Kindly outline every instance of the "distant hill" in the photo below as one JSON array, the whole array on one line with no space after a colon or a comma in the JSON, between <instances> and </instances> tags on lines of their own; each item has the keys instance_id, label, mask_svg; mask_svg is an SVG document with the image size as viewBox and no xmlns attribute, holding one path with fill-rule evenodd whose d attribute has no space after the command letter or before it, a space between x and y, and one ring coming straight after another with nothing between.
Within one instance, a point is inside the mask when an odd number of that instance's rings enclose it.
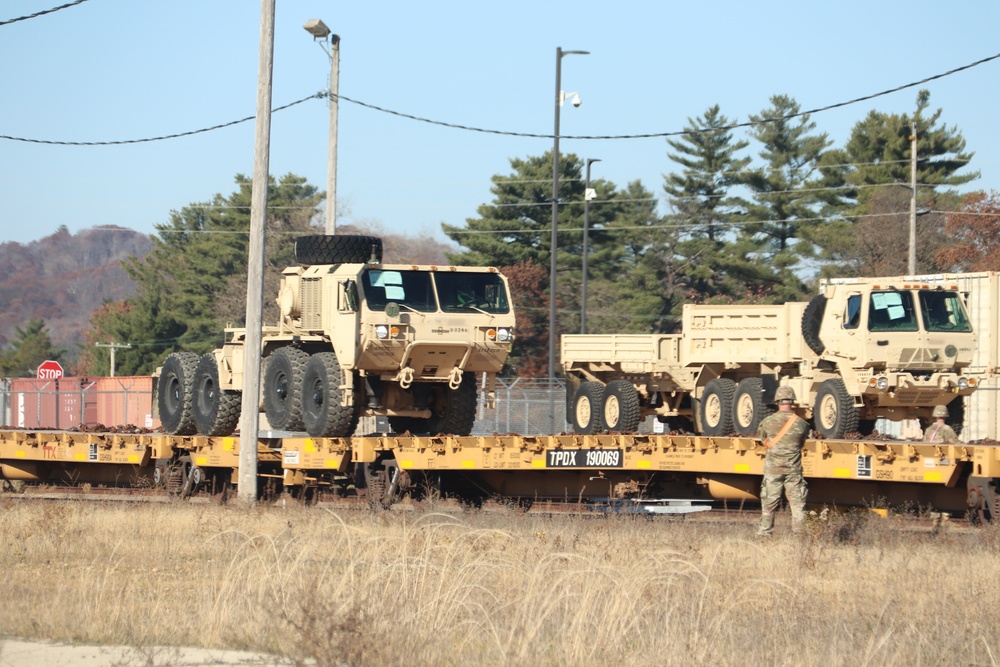
<instances>
[{"instance_id":1,"label":"distant hill","mask_svg":"<svg viewBox=\"0 0 1000 667\"><path fill-rule=\"evenodd\" d=\"M33 318L43 319L55 345L66 348L71 359L76 357L83 332L89 328L90 315L106 300L120 300L134 293L135 287L121 267L121 261L131 255L144 256L152 247L150 236L132 230L113 226L90 228L72 235L65 227L43 239L25 244L10 242L0 244L0 265L6 269L0 276L0 349L6 348L16 336L16 327L22 327Z\"/></svg>"}]
</instances>

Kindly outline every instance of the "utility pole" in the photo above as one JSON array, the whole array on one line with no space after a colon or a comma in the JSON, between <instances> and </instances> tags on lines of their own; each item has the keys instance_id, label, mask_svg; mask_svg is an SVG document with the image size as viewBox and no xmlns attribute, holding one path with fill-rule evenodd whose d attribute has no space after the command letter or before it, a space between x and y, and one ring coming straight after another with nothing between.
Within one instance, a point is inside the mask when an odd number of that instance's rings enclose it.
<instances>
[{"instance_id":1,"label":"utility pole","mask_svg":"<svg viewBox=\"0 0 1000 667\"><path fill-rule=\"evenodd\" d=\"M95 345L100 348L101 347L110 348L110 377L115 377L115 370L116 366L115 361L115 355L116 349L130 349L133 347L129 344L119 344L115 343L107 344L96 343Z\"/></svg>"},{"instance_id":2,"label":"utility pole","mask_svg":"<svg viewBox=\"0 0 1000 667\"><path fill-rule=\"evenodd\" d=\"M911 276L916 274L916 222L917 188L917 138L916 134L915 123L911 123L911 134L909 137L911 145L911 192L909 226L909 243L908 272Z\"/></svg>"},{"instance_id":3,"label":"utility pole","mask_svg":"<svg viewBox=\"0 0 1000 667\"><path fill-rule=\"evenodd\" d=\"M257 496L260 372L261 363L264 248L265 244L268 186L275 8L276 0L262 0L254 161L251 202L251 219L248 260L245 355L240 428L238 496L246 505L255 505Z\"/></svg>"}]
</instances>

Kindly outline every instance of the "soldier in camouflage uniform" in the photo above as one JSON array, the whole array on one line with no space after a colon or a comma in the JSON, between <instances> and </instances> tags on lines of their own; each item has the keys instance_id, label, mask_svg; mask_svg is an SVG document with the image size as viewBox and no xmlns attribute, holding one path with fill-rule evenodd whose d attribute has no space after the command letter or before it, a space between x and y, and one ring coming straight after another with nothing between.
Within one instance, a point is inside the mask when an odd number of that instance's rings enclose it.
<instances>
[{"instance_id":1,"label":"soldier in camouflage uniform","mask_svg":"<svg viewBox=\"0 0 1000 667\"><path fill-rule=\"evenodd\" d=\"M808 423L792 411L795 395L791 387L783 386L776 389L775 396L779 411L762 420L757 435L767 449L761 493L762 514L758 532L758 536L768 536L773 532L774 514L780 504L783 488L792 513L793 532L801 532L805 517L804 509L807 493L807 485L804 479L801 461L803 445L809 433Z\"/></svg>"},{"instance_id":2,"label":"soldier in camouflage uniform","mask_svg":"<svg viewBox=\"0 0 1000 667\"><path fill-rule=\"evenodd\" d=\"M929 426L925 431L923 441L932 443L955 444L960 442L958 436L952 427L948 425L945 421L949 416L949 411L945 405L938 405L933 409L932 416L936 419L935 423Z\"/></svg>"}]
</instances>

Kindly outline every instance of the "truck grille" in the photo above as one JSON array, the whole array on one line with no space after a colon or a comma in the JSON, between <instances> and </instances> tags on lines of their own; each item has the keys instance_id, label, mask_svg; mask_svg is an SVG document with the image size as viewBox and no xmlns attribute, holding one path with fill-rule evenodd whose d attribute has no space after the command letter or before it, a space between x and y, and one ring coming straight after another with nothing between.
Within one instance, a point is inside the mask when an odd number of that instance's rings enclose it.
<instances>
[{"instance_id":1,"label":"truck grille","mask_svg":"<svg viewBox=\"0 0 1000 667\"><path fill-rule=\"evenodd\" d=\"M318 277L302 278L301 285L301 319L303 328L313 330L321 328L322 324L321 312L322 304L322 278Z\"/></svg>"}]
</instances>

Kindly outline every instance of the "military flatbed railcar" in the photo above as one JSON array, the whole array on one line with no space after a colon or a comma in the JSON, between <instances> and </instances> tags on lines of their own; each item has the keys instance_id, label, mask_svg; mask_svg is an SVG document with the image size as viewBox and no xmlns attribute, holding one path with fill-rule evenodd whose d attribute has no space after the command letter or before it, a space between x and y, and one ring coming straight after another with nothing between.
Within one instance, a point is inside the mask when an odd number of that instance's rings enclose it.
<instances>
[{"instance_id":1,"label":"military flatbed railcar","mask_svg":"<svg viewBox=\"0 0 1000 667\"><path fill-rule=\"evenodd\" d=\"M259 489L305 497L321 490L345 496L367 486L368 501L386 505L408 493L436 492L469 500L494 496L532 500L588 501L612 498L684 498L748 504L758 501L765 449L756 438L683 435L566 435L420 436L384 434L338 438L273 437L263 432L257 441ZM970 512L986 520L1000 512L997 484L1000 479L1000 446L989 443L942 445L904 440L807 440L802 457L811 505L832 506L902 507L960 515ZM185 497L199 490L224 494L234 489L239 477L239 437L0 430L0 475L7 480L50 485L82 485L136 488L160 487Z\"/></svg>"}]
</instances>

